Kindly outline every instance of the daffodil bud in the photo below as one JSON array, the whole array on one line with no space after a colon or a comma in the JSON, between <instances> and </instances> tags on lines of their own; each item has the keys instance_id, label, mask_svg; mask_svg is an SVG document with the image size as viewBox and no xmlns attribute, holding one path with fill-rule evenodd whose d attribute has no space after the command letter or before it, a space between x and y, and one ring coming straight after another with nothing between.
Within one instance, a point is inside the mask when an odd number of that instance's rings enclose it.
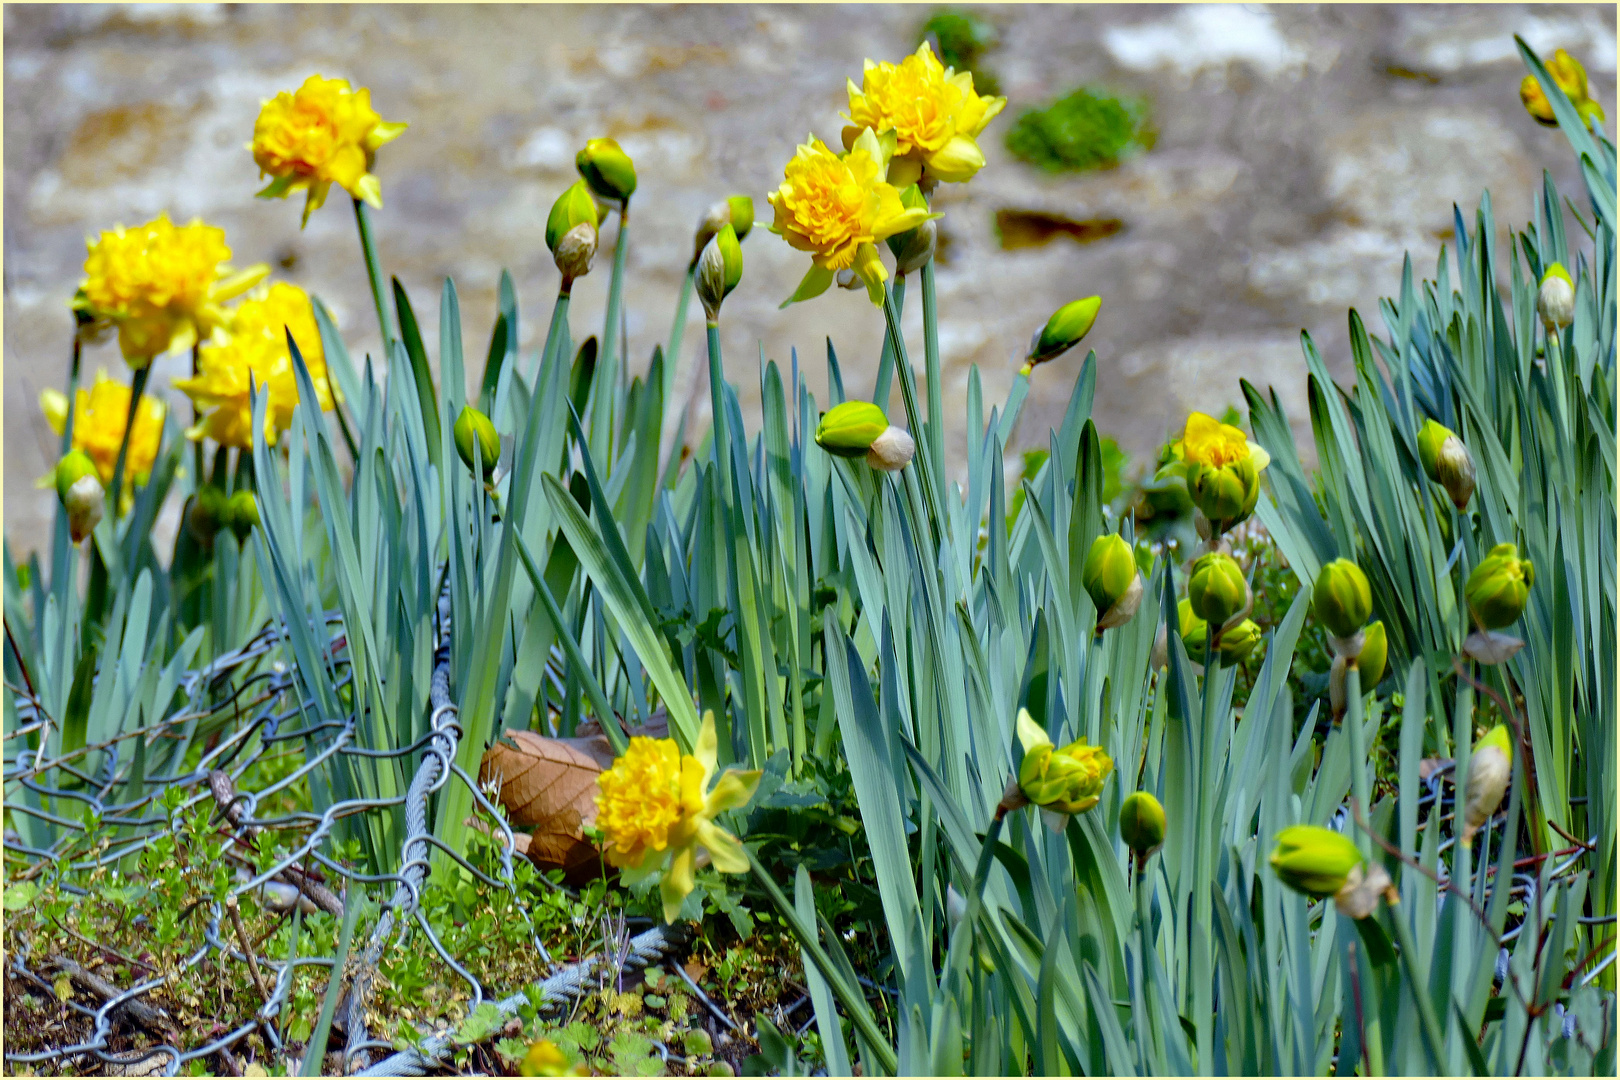
<instances>
[{"instance_id":1,"label":"daffodil bud","mask_svg":"<svg viewBox=\"0 0 1620 1080\"><path fill-rule=\"evenodd\" d=\"M1492 631L1502 629L1514 623L1523 613L1534 578L1533 565L1527 560L1520 559L1515 544L1497 544L1469 577L1465 587L1465 596L1470 611L1481 630Z\"/></svg>"},{"instance_id":2,"label":"daffodil bud","mask_svg":"<svg viewBox=\"0 0 1620 1080\"><path fill-rule=\"evenodd\" d=\"M1333 636L1342 639L1351 639L1362 629L1371 613L1370 585L1364 572L1353 561L1338 559L1323 565L1317 577L1312 594L1312 610Z\"/></svg>"},{"instance_id":3,"label":"daffodil bud","mask_svg":"<svg viewBox=\"0 0 1620 1080\"><path fill-rule=\"evenodd\" d=\"M727 224L731 225L739 242L745 239L753 224L753 205L750 197L738 195L716 203L711 206L700 223L694 237L693 261L694 266L710 240Z\"/></svg>"},{"instance_id":4,"label":"daffodil bud","mask_svg":"<svg viewBox=\"0 0 1620 1080\"><path fill-rule=\"evenodd\" d=\"M582 224L589 223L595 228L600 225L605 215L585 181L577 181L562 193L554 203L547 220L545 238L548 249L555 253L563 237Z\"/></svg>"},{"instance_id":5,"label":"daffodil bud","mask_svg":"<svg viewBox=\"0 0 1620 1080\"><path fill-rule=\"evenodd\" d=\"M261 519L255 496L250 490L242 489L234 493L225 504L225 520L237 538L239 543L245 543L253 528L259 526Z\"/></svg>"},{"instance_id":6,"label":"daffodil bud","mask_svg":"<svg viewBox=\"0 0 1620 1080\"><path fill-rule=\"evenodd\" d=\"M890 426L884 413L877 405L859 401L849 401L836 406L823 415L816 431L815 440L826 451L836 456L852 458L865 456L872 445Z\"/></svg>"},{"instance_id":7,"label":"daffodil bud","mask_svg":"<svg viewBox=\"0 0 1620 1080\"><path fill-rule=\"evenodd\" d=\"M1461 844L1471 846L1473 836L1490 818L1499 806L1511 779L1513 750L1507 727L1498 723L1475 745L1469 760L1466 782L1466 800Z\"/></svg>"},{"instance_id":8,"label":"daffodil bud","mask_svg":"<svg viewBox=\"0 0 1620 1080\"><path fill-rule=\"evenodd\" d=\"M1149 792L1137 791L1126 797L1121 805L1118 824L1121 838L1140 860L1144 860L1163 846L1166 830L1166 814L1160 802Z\"/></svg>"},{"instance_id":9,"label":"daffodil bud","mask_svg":"<svg viewBox=\"0 0 1620 1080\"><path fill-rule=\"evenodd\" d=\"M1387 665L1388 646L1386 626L1380 620L1369 624L1363 631L1363 644L1360 652L1356 659L1363 691L1370 691L1382 681Z\"/></svg>"},{"instance_id":10,"label":"daffodil bud","mask_svg":"<svg viewBox=\"0 0 1620 1080\"><path fill-rule=\"evenodd\" d=\"M953 933L967 913L967 900L952 886L948 885L945 900L945 910L949 929Z\"/></svg>"},{"instance_id":11,"label":"daffodil bud","mask_svg":"<svg viewBox=\"0 0 1620 1080\"><path fill-rule=\"evenodd\" d=\"M1199 558L1194 564L1188 581L1187 596L1193 613L1212 626L1219 628L1250 606L1249 590L1240 565L1231 556L1220 553L1210 553Z\"/></svg>"},{"instance_id":12,"label":"daffodil bud","mask_svg":"<svg viewBox=\"0 0 1620 1080\"><path fill-rule=\"evenodd\" d=\"M1358 920L1370 917L1375 912L1380 898L1387 898L1392 904L1399 899L1387 870L1381 865L1374 864L1364 871L1362 866L1353 867L1346 876L1346 883L1334 895L1335 906L1339 912L1349 918Z\"/></svg>"},{"instance_id":13,"label":"daffodil bud","mask_svg":"<svg viewBox=\"0 0 1620 1080\"><path fill-rule=\"evenodd\" d=\"M869 466L880 471L897 472L904 468L915 454L916 446L914 440L906 430L889 425L870 445L865 456Z\"/></svg>"},{"instance_id":14,"label":"daffodil bud","mask_svg":"<svg viewBox=\"0 0 1620 1080\"><path fill-rule=\"evenodd\" d=\"M554 261L565 281L570 282L589 273L597 249L599 236L596 225L585 221L565 233L554 250Z\"/></svg>"},{"instance_id":15,"label":"daffodil bud","mask_svg":"<svg viewBox=\"0 0 1620 1080\"><path fill-rule=\"evenodd\" d=\"M1476 471L1472 456L1458 437L1447 428L1430 419L1426 421L1418 436L1419 454L1425 471L1430 478L1442 486L1460 513L1465 509L1476 487Z\"/></svg>"},{"instance_id":16,"label":"daffodil bud","mask_svg":"<svg viewBox=\"0 0 1620 1080\"><path fill-rule=\"evenodd\" d=\"M224 492L210 484L205 484L197 492L189 504L185 517L186 528L196 540L206 548L211 546L219 529L228 526L228 500Z\"/></svg>"},{"instance_id":17,"label":"daffodil bud","mask_svg":"<svg viewBox=\"0 0 1620 1080\"><path fill-rule=\"evenodd\" d=\"M1037 365L1055 358L1077 344L1092 328L1099 312L1101 301L1099 295L1072 301L1057 310L1049 319L1045 326L1032 340L1023 370L1027 374Z\"/></svg>"},{"instance_id":18,"label":"daffodil bud","mask_svg":"<svg viewBox=\"0 0 1620 1080\"><path fill-rule=\"evenodd\" d=\"M930 217L915 228L889 237L887 243L891 252L895 256L897 273L904 274L918 270L933 257L937 242L937 227ZM902 191L900 197L902 205L907 209L928 210L928 204L917 185L913 184Z\"/></svg>"},{"instance_id":19,"label":"daffodil bud","mask_svg":"<svg viewBox=\"0 0 1620 1080\"><path fill-rule=\"evenodd\" d=\"M55 486L61 503L67 515L72 541L78 543L91 533L104 515L105 495L94 463L84 451L73 450L59 460L55 473Z\"/></svg>"},{"instance_id":20,"label":"daffodil bud","mask_svg":"<svg viewBox=\"0 0 1620 1080\"><path fill-rule=\"evenodd\" d=\"M501 448L499 436L491 420L485 414L469 405L463 408L453 428L454 441L459 455L470 471L481 469L482 478L488 480L493 476L500 454ZM475 452L479 461L475 465Z\"/></svg>"},{"instance_id":21,"label":"daffodil bud","mask_svg":"<svg viewBox=\"0 0 1620 1080\"><path fill-rule=\"evenodd\" d=\"M729 223L722 226L705 248L698 262L696 277L696 289L710 321L716 320L723 300L740 282L743 272L743 259L739 241L733 227Z\"/></svg>"},{"instance_id":22,"label":"daffodil bud","mask_svg":"<svg viewBox=\"0 0 1620 1080\"><path fill-rule=\"evenodd\" d=\"M1263 639L1263 634L1258 624L1250 619L1246 619L1237 625L1223 630L1220 635L1219 650L1221 661L1224 665L1234 666L1242 662L1250 656Z\"/></svg>"},{"instance_id":23,"label":"daffodil bud","mask_svg":"<svg viewBox=\"0 0 1620 1080\"><path fill-rule=\"evenodd\" d=\"M1537 298L1537 310L1543 322L1550 327L1563 328L1572 324L1575 311L1575 291L1573 281L1565 268L1556 261L1548 266L1540 282Z\"/></svg>"},{"instance_id":24,"label":"daffodil bud","mask_svg":"<svg viewBox=\"0 0 1620 1080\"><path fill-rule=\"evenodd\" d=\"M1087 746L1083 738L1060 749L1055 748L1049 737L1033 720L1026 710L1020 710L1017 725L1019 737L1025 748L1018 775L1019 788L1028 800L1046 810L1065 815L1081 813L1096 804L1113 763L1101 748Z\"/></svg>"},{"instance_id":25,"label":"daffodil bud","mask_svg":"<svg viewBox=\"0 0 1620 1080\"><path fill-rule=\"evenodd\" d=\"M1345 887L1351 871L1362 866L1365 860L1356 845L1349 837L1330 829L1308 825L1296 825L1281 830L1276 837L1276 847L1270 857L1270 864L1281 881L1293 890L1318 898L1333 896Z\"/></svg>"},{"instance_id":26,"label":"daffodil bud","mask_svg":"<svg viewBox=\"0 0 1620 1080\"><path fill-rule=\"evenodd\" d=\"M1095 538L1082 570L1082 584L1095 605L1098 615L1096 626L1098 632L1122 625L1134 616L1140 604L1143 591L1141 578L1131 546L1118 534L1106 534Z\"/></svg>"},{"instance_id":27,"label":"daffodil bud","mask_svg":"<svg viewBox=\"0 0 1620 1080\"><path fill-rule=\"evenodd\" d=\"M621 203L627 201L638 185L634 163L613 138L594 138L576 155L576 168L594 193L602 198Z\"/></svg>"}]
</instances>

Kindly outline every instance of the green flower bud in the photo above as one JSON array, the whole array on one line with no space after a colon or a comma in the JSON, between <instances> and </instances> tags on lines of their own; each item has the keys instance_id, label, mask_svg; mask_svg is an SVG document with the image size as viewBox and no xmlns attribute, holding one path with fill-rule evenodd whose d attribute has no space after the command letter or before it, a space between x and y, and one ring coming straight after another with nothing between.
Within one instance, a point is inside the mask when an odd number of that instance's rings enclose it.
<instances>
[{"instance_id":1,"label":"green flower bud","mask_svg":"<svg viewBox=\"0 0 1620 1080\"><path fill-rule=\"evenodd\" d=\"M242 489L232 495L224 506L224 518L240 543L245 543L253 528L259 526L261 519L255 496L250 490Z\"/></svg>"},{"instance_id":2,"label":"green flower bud","mask_svg":"<svg viewBox=\"0 0 1620 1080\"><path fill-rule=\"evenodd\" d=\"M1197 462L1189 462L1186 467L1186 481L1189 497L1210 522L1226 527L1249 517L1257 503L1259 491L1259 472L1252 458L1242 458L1229 464L1212 466Z\"/></svg>"},{"instance_id":3,"label":"green flower bud","mask_svg":"<svg viewBox=\"0 0 1620 1080\"><path fill-rule=\"evenodd\" d=\"M1352 870L1363 865L1363 857L1350 837L1329 829L1307 825L1297 825L1281 830L1276 837L1276 847L1270 858L1271 867L1285 885L1297 891L1316 897L1334 896L1344 888Z\"/></svg>"},{"instance_id":4,"label":"green flower bud","mask_svg":"<svg viewBox=\"0 0 1620 1080\"><path fill-rule=\"evenodd\" d=\"M1191 601L1184 598L1178 604L1178 631L1184 643L1190 650L1195 644L1201 648L1207 633L1207 623L1192 610Z\"/></svg>"},{"instance_id":5,"label":"green flower bud","mask_svg":"<svg viewBox=\"0 0 1620 1080\"><path fill-rule=\"evenodd\" d=\"M739 242L745 239L752 227L754 219L752 199L748 196L736 195L712 205L700 223L694 237L693 262L694 267L708 243L727 224L731 225Z\"/></svg>"},{"instance_id":6,"label":"green flower bud","mask_svg":"<svg viewBox=\"0 0 1620 1080\"><path fill-rule=\"evenodd\" d=\"M195 539L206 548L211 546L219 529L228 526L228 500L224 492L210 484L205 484L190 501L185 518L186 527Z\"/></svg>"},{"instance_id":7,"label":"green flower bud","mask_svg":"<svg viewBox=\"0 0 1620 1080\"><path fill-rule=\"evenodd\" d=\"M705 310L708 320L716 321L723 299L740 284L743 271L742 251L734 229L729 223L722 227L705 247L698 261L695 282L696 290Z\"/></svg>"},{"instance_id":8,"label":"green flower bud","mask_svg":"<svg viewBox=\"0 0 1620 1080\"><path fill-rule=\"evenodd\" d=\"M1567 271L1561 264L1555 262L1548 266L1540 282L1537 298L1537 310L1544 323L1552 327L1561 328L1571 325L1574 317L1575 301L1574 283Z\"/></svg>"},{"instance_id":9,"label":"green flower bud","mask_svg":"<svg viewBox=\"0 0 1620 1080\"><path fill-rule=\"evenodd\" d=\"M637 185L636 171L632 161L615 140L608 138L594 138L576 155L576 167L585 181L596 194L602 198L622 203L632 195Z\"/></svg>"},{"instance_id":10,"label":"green flower bud","mask_svg":"<svg viewBox=\"0 0 1620 1080\"><path fill-rule=\"evenodd\" d=\"M823 415L815 434L816 442L832 455L851 458L864 456L878 437L890 426L883 411L874 404L858 401L849 401L835 407Z\"/></svg>"},{"instance_id":11,"label":"green flower bud","mask_svg":"<svg viewBox=\"0 0 1620 1080\"><path fill-rule=\"evenodd\" d=\"M1034 804L1057 813L1073 815L1089 809L1098 802L1102 788L1113 767L1112 761L1100 747L1087 747L1084 737L1060 749L1054 748L1049 736L1035 723L1026 710L1020 710L1017 725L1020 742L1025 746L1025 754L1019 769L1018 784L1025 797Z\"/></svg>"},{"instance_id":12,"label":"green flower bud","mask_svg":"<svg viewBox=\"0 0 1620 1080\"><path fill-rule=\"evenodd\" d=\"M915 228L890 237L886 242L896 261L896 271L900 274L910 273L919 269L933 257L937 242L937 229L933 216ZM917 185L913 184L901 191L901 204L908 209L928 209L928 203Z\"/></svg>"},{"instance_id":13,"label":"green flower bud","mask_svg":"<svg viewBox=\"0 0 1620 1080\"><path fill-rule=\"evenodd\" d=\"M1097 627L1099 632L1122 624L1134 616L1142 596L1140 576L1132 547L1118 534L1106 534L1095 538L1082 570L1082 584L1095 605L1098 616Z\"/></svg>"},{"instance_id":14,"label":"green flower bud","mask_svg":"<svg viewBox=\"0 0 1620 1080\"><path fill-rule=\"evenodd\" d=\"M1312 610L1333 636L1342 639L1352 638L1366 624L1371 612L1370 584L1365 574L1353 561L1338 559L1323 565L1313 588Z\"/></svg>"},{"instance_id":15,"label":"green flower bud","mask_svg":"<svg viewBox=\"0 0 1620 1080\"><path fill-rule=\"evenodd\" d=\"M914 440L905 429L889 426L873 441L865 456L869 466L880 471L893 472L900 471L911 461L916 449Z\"/></svg>"},{"instance_id":16,"label":"green flower bud","mask_svg":"<svg viewBox=\"0 0 1620 1080\"><path fill-rule=\"evenodd\" d=\"M1128 796L1121 805L1118 824L1121 838L1140 859L1145 859L1161 848L1164 842L1166 827L1165 811L1159 801L1150 792L1138 791Z\"/></svg>"},{"instance_id":17,"label":"green flower bud","mask_svg":"<svg viewBox=\"0 0 1620 1080\"><path fill-rule=\"evenodd\" d=\"M103 517L105 508L105 494L94 462L83 451L74 450L63 456L55 469L54 484L67 517L72 541L78 543L91 533Z\"/></svg>"},{"instance_id":18,"label":"green flower bud","mask_svg":"<svg viewBox=\"0 0 1620 1080\"><path fill-rule=\"evenodd\" d=\"M1092 328L1099 312L1101 301L1099 295L1069 302L1052 315L1045 326L1033 339L1023 369L1026 374L1036 365L1054 359L1078 343Z\"/></svg>"},{"instance_id":19,"label":"green flower bud","mask_svg":"<svg viewBox=\"0 0 1620 1080\"><path fill-rule=\"evenodd\" d=\"M1504 628L1515 622L1523 613L1534 578L1533 567L1529 560L1520 560L1515 544L1497 544L1470 576L1464 588L1467 604L1476 621L1483 630L1492 631Z\"/></svg>"},{"instance_id":20,"label":"green flower bud","mask_svg":"<svg viewBox=\"0 0 1620 1080\"><path fill-rule=\"evenodd\" d=\"M1367 692L1375 688L1382 679L1386 670L1388 649L1386 628L1382 621L1374 621L1363 630L1363 647L1357 659L1362 691Z\"/></svg>"},{"instance_id":21,"label":"green flower bud","mask_svg":"<svg viewBox=\"0 0 1620 1080\"><path fill-rule=\"evenodd\" d=\"M1511 780L1513 748L1507 728L1498 723L1474 747L1467 770L1464 824L1461 842L1464 846L1471 846L1472 837L1497 810Z\"/></svg>"},{"instance_id":22,"label":"green flower bud","mask_svg":"<svg viewBox=\"0 0 1620 1080\"><path fill-rule=\"evenodd\" d=\"M1473 459L1464 445L1453 432L1429 418L1418 433L1419 456L1426 474L1430 479L1444 487L1459 512L1465 509L1476 486L1476 473Z\"/></svg>"},{"instance_id":23,"label":"green flower bud","mask_svg":"<svg viewBox=\"0 0 1620 1080\"><path fill-rule=\"evenodd\" d=\"M1201 557L1195 562L1188 582L1187 595L1193 613L1217 629L1249 606L1249 590L1240 565L1231 556L1221 553L1210 553Z\"/></svg>"},{"instance_id":24,"label":"green flower bud","mask_svg":"<svg viewBox=\"0 0 1620 1080\"><path fill-rule=\"evenodd\" d=\"M1439 482L1437 467L1441 448L1448 439L1456 439L1455 433L1431 418L1426 420L1418 432L1417 441L1420 461L1426 475L1435 482Z\"/></svg>"},{"instance_id":25,"label":"green flower bud","mask_svg":"<svg viewBox=\"0 0 1620 1080\"><path fill-rule=\"evenodd\" d=\"M1259 625L1252 620L1246 619L1238 625L1225 630L1220 634L1219 652L1222 664L1229 666L1237 665L1247 658L1263 640L1263 634Z\"/></svg>"},{"instance_id":26,"label":"green flower bud","mask_svg":"<svg viewBox=\"0 0 1620 1080\"><path fill-rule=\"evenodd\" d=\"M453 428L454 441L459 455L470 471L481 468L483 479L489 480L494 473L501 451L500 438L491 420L485 414L469 405L463 408ZM475 451L479 457L481 463L475 466Z\"/></svg>"},{"instance_id":27,"label":"green flower bud","mask_svg":"<svg viewBox=\"0 0 1620 1080\"><path fill-rule=\"evenodd\" d=\"M582 224L590 223L593 231L602 223L605 212L597 203L585 181L581 180L574 183L556 200L548 217L545 234L546 246L555 254L563 238Z\"/></svg>"}]
</instances>

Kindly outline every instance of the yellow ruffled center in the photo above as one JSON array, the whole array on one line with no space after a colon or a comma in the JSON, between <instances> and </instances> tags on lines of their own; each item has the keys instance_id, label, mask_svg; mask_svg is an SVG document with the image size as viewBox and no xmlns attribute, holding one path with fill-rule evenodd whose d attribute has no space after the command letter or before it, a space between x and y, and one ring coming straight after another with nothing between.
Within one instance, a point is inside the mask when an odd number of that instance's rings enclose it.
<instances>
[{"instance_id":1,"label":"yellow ruffled center","mask_svg":"<svg viewBox=\"0 0 1620 1080\"><path fill-rule=\"evenodd\" d=\"M682 757L674 740L639 737L631 738L627 752L599 777L597 827L605 834L609 862L618 867L637 865L651 852L662 852L671 845L671 834L690 811L683 796ZM702 810L701 795L696 810Z\"/></svg>"},{"instance_id":2,"label":"yellow ruffled center","mask_svg":"<svg viewBox=\"0 0 1620 1080\"><path fill-rule=\"evenodd\" d=\"M1243 431L1235 426L1224 424L1205 414L1194 412L1189 416L1183 438L1179 443L1184 461L1219 468L1246 460L1251 456L1251 448Z\"/></svg>"},{"instance_id":3,"label":"yellow ruffled center","mask_svg":"<svg viewBox=\"0 0 1620 1080\"><path fill-rule=\"evenodd\" d=\"M110 484L127 422L132 391L128 385L110 379L104 370L99 370L90 389L80 388L75 395L72 449L83 451L95 465L102 484ZM158 399L142 394L126 458L126 473L139 485L149 475L160 447L166 408ZM49 424L60 435L65 429L68 401L62 392L51 390L41 395L41 408Z\"/></svg>"}]
</instances>

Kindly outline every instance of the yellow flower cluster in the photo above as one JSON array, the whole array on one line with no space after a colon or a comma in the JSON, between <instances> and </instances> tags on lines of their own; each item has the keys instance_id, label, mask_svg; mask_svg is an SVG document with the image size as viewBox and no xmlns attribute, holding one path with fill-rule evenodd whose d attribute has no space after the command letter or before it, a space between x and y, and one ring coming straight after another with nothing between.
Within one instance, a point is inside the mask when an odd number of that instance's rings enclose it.
<instances>
[{"instance_id":1,"label":"yellow flower cluster","mask_svg":"<svg viewBox=\"0 0 1620 1080\"><path fill-rule=\"evenodd\" d=\"M931 217L926 208L909 208L902 203L899 190L884 180L893 140L886 146L867 128L844 155L836 154L812 135L786 166L784 182L768 198L776 213L771 228L796 249L812 254L812 266L789 302L809 299L827 290L840 270L850 269L865 283L874 304L881 304L887 272L880 260L875 243L918 226Z\"/></svg>"},{"instance_id":2,"label":"yellow flower cluster","mask_svg":"<svg viewBox=\"0 0 1620 1080\"><path fill-rule=\"evenodd\" d=\"M122 354L134 368L144 367L159 355L188 348L208 335L225 319L221 303L248 290L268 274L268 267L261 264L227 277L229 253L223 230L196 220L185 226L174 226L165 213L136 228L117 227L87 242L86 276L74 304L95 321L110 323L117 327Z\"/></svg>"},{"instance_id":3,"label":"yellow flower cluster","mask_svg":"<svg viewBox=\"0 0 1620 1080\"><path fill-rule=\"evenodd\" d=\"M250 149L262 175L272 176L272 182L258 194L262 197L284 197L296 191L307 191L303 220L323 204L334 182L355 198L381 208L380 180L370 172L378 148L403 133L407 124L384 122L371 106L368 88L352 89L345 79L326 79L318 74L310 76L295 93L283 92L262 104Z\"/></svg>"},{"instance_id":4,"label":"yellow flower cluster","mask_svg":"<svg viewBox=\"0 0 1620 1080\"><path fill-rule=\"evenodd\" d=\"M842 131L846 148L852 146L863 130L869 128L880 134L894 130L898 143L888 181L903 188L925 176L947 182L967 182L985 163L975 139L1007 103L1004 97L982 97L974 91L972 73L943 67L926 42L899 64L866 62L860 89L849 79L850 125Z\"/></svg>"},{"instance_id":5,"label":"yellow flower cluster","mask_svg":"<svg viewBox=\"0 0 1620 1080\"><path fill-rule=\"evenodd\" d=\"M110 484L129 415L132 388L107 376L106 370L99 370L91 388L77 390L74 403L72 449L83 451L93 462L103 485ZM157 398L142 394L126 458L126 475L132 477L135 485L143 484L149 476L160 447L166 408ZM47 422L60 435L65 430L68 408L67 396L56 390L45 390L40 397L40 405ZM129 494L131 485L125 487L125 496Z\"/></svg>"},{"instance_id":6,"label":"yellow flower cluster","mask_svg":"<svg viewBox=\"0 0 1620 1080\"><path fill-rule=\"evenodd\" d=\"M760 772L726 771L710 791L708 786L716 771L718 744L712 712L706 713L694 755L681 755L674 740L633 737L625 754L599 777L597 828L604 832L608 862L621 870L624 882L633 886L659 869L670 856L660 886L665 922L673 922L692 887L700 848L706 851L717 871L742 874L749 870L749 860L739 840L713 822L718 813L746 805L757 785Z\"/></svg>"},{"instance_id":7,"label":"yellow flower cluster","mask_svg":"<svg viewBox=\"0 0 1620 1080\"><path fill-rule=\"evenodd\" d=\"M199 409L208 411L199 424L187 432L190 439L210 438L223 446L250 448L252 444L252 406L249 387L256 385L270 394L265 423L264 440L272 445L289 426L300 395L285 334L290 330L309 369L322 411L332 408L333 396L326 369L323 348L309 297L297 286L278 282L248 298L231 314L228 333L222 332L200 350L197 376L173 381L175 387L188 395Z\"/></svg>"},{"instance_id":8,"label":"yellow flower cluster","mask_svg":"<svg viewBox=\"0 0 1620 1080\"><path fill-rule=\"evenodd\" d=\"M1587 74L1580 62L1563 49L1557 49L1553 58L1544 65L1548 73L1574 106L1582 122L1588 124L1594 119L1600 122L1605 121L1605 114L1600 104L1590 97ZM1558 122L1552 106L1535 75L1525 75L1521 83L1521 100L1529 114L1540 123L1547 126L1556 126Z\"/></svg>"}]
</instances>

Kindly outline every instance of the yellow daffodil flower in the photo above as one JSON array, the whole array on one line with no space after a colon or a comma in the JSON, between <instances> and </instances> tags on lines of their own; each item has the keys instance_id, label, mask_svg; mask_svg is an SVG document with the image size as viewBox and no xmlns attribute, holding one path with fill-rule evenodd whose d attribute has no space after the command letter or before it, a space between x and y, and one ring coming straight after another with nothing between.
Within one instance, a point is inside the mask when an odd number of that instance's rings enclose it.
<instances>
[{"instance_id":1,"label":"yellow daffodil flower","mask_svg":"<svg viewBox=\"0 0 1620 1080\"><path fill-rule=\"evenodd\" d=\"M333 392L326 371L323 347L308 296L299 287L279 282L245 300L232 315L228 333L223 332L200 350L198 373L192 378L174 380L173 385L190 397L200 410L208 411L199 424L186 432L191 439L210 438L222 446L252 447L252 409L249 380L270 393L264 432L266 443L275 444L278 434L287 430L300 395L285 334L290 329L308 368L323 412L333 407Z\"/></svg>"},{"instance_id":2,"label":"yellow daffodil flower","mask_svg":"<svg viewBox=\"0 0 1620 1080\"><path fill-rule=\"evenodd\" d=\"M99 370L90 389L80 388L75 395L72 450L83 451L94 464L103 485L110 485L129 415L132 388L107 376L106 370ZM149 476L160 447L166 410L162 402L152 396L142 394L126 456L125 475L134 481L124 487L124 499L128 500L133 486L144 484ZM66 395L57 390L46 390L40 396L41 409L48 423L59 435L65 430L68 404ZM53 474L40 481L40 486L48 486L56 479Z\"/></svg>"},{"instance_id":3,"label":"yellow daffodil flower","mask_svg":"<svg viewBox=\"0 0 1620 1080\"><path fill-rule=\"evenodd\" d=\"M633 886L666 864L660 886L665 922L675 922L684 898L693 890L699 847L706 851L715 868L723 873L746 873L751 865L739 840L713 822L718 812L743 807L753 795L761 772L726 771L709 791L716 769L718 742L712 713L706 713L694 755L681 755L673 739L632 738L626 753L599 777L597 827L604 833L608 863L621 869L624 882Z\"/></svg>"},{"instance_id":4,"label":"yellow daffodil flower","mask_svg":"<svg viewBox=\"0 0 1620 1080\"><path fill-rule=\"evenodd\" d=\"M890 182L903 189L925 176L947 182L967 182L985 163L975 139L1006 104L1006 97L983 97L974 92L972 73L943 67L926 42L899 64L866 62L860 89L849 79L850 125L843 132L846 147L853 146L863 129L870 128L881 134L893 130L897 141Z\"/></svg>"},{"instance_id":5,"label":"yellow daffodil flower","mask_svg":"<svg viewBox=\"0 0 1620 1080\"><path fill-rule=\"evenodd\" d=\"M828 289L840 270L851 270L866 285L871 302L881 305L887 272L880 259L876 243L898 233L906 232L937 216L925 208L904 206L898 189L884 179L895 144L893 134L881 140L871 129L864 130L848 152L840 156L811 135L784 168L784 182L768 198L776 213L770 230L782 236L793 248L810 253L813 265L786 304L813 298Z\"/></svg>"},{"instance_id":6,"label":"yellow daffodil flower","mask_svg":"<svg viewBox=\"0 0 1620 1080\"><path fill-rule=\"evenodd\" d=\"M165 213L136 228L117 227L87 242L86 276L73 305L96 322L116 326L122 353L131 367L143 368L159 355L192 347L225 319L222 303L249 290L270 273L267 265L259 264L232 275L225 263L230 257L223 230L195 220L184 226L174 226Z\"/></svg>"},{"instance_id":7,"label":"yellow daffodil flower","mask_svg":"<svg viewBox=\"0 0 1620 1080\"><path fill-rule=\"evenodd\" d=\"M324 203L331 185L336 183L354 197L380 209L382 205L380 181L371 171L378 148L402 134L408 124L384 122L372 108L367 88L352 89L345 79L326 79L318 74L310 76L295 93L283 92L262 104L250 148L262 175L272 176L272 182L257 194L261 197L284 197L296 191L307 191L303 222Z\"/></svg>"},{"instance_id":8,"label":"yellow daffodil flower","mask_svg":"<svg viewBox=\"0 0 1620 1080\"><path fill-rule=\"evenodd\" d=\"M1269 465L1269 454L1257 444L1250 442L1240 428L1225 424L1208 415L1195 412L1189 416L1182 438L1171 445L1172 456L1178 460L1192 500L1210 521L1224 530L1248 517L1253 511L1259 495L1259 473Z\"/></svg>"}]
</instances>

